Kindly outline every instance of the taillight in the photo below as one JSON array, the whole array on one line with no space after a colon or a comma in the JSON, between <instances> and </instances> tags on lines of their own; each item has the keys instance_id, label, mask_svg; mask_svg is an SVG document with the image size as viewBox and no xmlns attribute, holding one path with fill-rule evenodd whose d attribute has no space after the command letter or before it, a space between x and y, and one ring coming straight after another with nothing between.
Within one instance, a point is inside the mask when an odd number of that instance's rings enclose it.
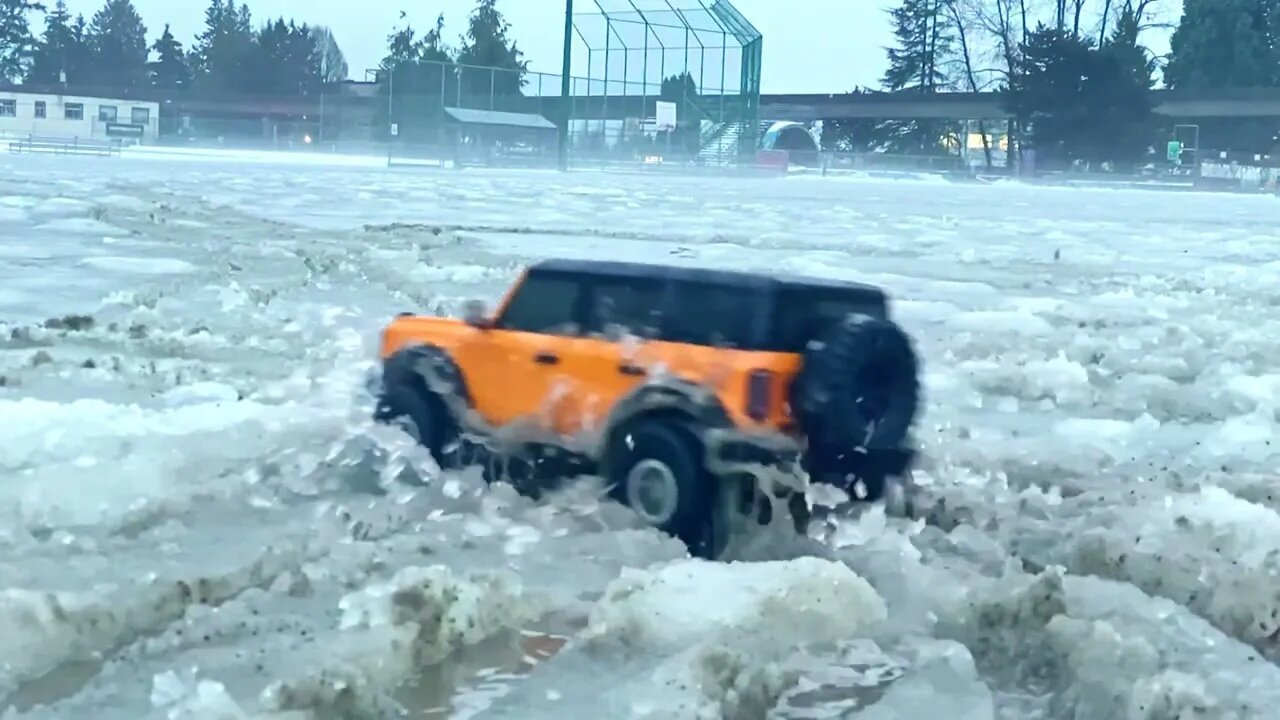
<instances>
[{"instance_id":1,"label":"taillight","mask_svg":"<svg viewBox=\"0 0 1280 720\"><path fill-rule=\"evenodd\" d=\"M770 399L773 378L773 374L766 370L753 370L748 377L747 387L746 410L748 417L757 422L762 422L768 418L771 404Z\"/></svg>"}]
</instances>

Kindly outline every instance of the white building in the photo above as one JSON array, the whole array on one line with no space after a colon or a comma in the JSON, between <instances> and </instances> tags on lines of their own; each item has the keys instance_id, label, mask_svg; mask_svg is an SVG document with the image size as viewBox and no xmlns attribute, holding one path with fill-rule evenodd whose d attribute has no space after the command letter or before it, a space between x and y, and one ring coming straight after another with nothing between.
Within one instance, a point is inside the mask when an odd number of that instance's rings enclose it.
<instances>
[{"instance_id":1,"label":"white building","mask_svg":"<svg viewBox=\"0 0 1280 720\"><path fill-rule=\"evenodd\" d=\"M154 142L158 138L159 122L159 106L156 102L35 93L0 90L0 137L24 137L32 135L54 138L71 138L105 140L114 138L146 144Z\"/></svg>"}]
</instances>

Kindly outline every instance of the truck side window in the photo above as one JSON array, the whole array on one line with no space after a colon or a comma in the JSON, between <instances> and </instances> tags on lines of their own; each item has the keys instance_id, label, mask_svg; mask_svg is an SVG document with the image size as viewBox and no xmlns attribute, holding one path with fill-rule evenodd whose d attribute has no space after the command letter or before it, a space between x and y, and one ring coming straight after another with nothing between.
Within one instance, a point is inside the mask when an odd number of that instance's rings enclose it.
<instances>
[{"instance_id":1,"label":"truck side window","mask_svg":"<svg viewBox=\"0 0 1280 720\"><path fill-rule=\"evenodd\" d=\"M509 302L496 324L498 328L522 332L564 335L576 335L579 331L579 311L583 294L582 282L569 277L541 274L531 274L524 281Z\"/></svg>"},{"instance_id":2,"label":"truck side window","mask_svg":"<svg viewBox=\"0 0 1280 720\"><path fill-rule=\"evenodd\" d=\"M672 342L742 349L755 349L754 332L757 310L755 294L740 288L691 282L676 282L673 289L672 306L664 324L665 330L663 339Z\"/></svg>"},{"instance_id":3,"label":"truck side window","mask_svg":"<svg viewBox=\"0 0 1280 720\"><path fill-rule=\"evenodd\" d=\"M651 278L602 278L593 282L588 313L587 334L602 334L608 337L619 336L624 333L649 339L655 335L660 324L660 308L662 300L663 283Z\"/></svg>"}]
</instances>

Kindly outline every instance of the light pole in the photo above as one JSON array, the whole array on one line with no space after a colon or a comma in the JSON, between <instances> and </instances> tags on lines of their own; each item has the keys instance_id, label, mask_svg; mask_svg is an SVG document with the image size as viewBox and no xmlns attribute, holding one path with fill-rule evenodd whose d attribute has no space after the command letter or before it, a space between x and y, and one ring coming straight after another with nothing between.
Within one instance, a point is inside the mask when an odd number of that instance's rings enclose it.
<instances>
[{"instance_id":1,"label":"light pole","mask_svg":"<svg viewBox=\"0 0 1280 720\"><path fill-rule=\"evenodd\" d=\"M325 91L329 80L327 63L330 49L331 34L326 30L324 47L322 51L321 64L320 103L319 126L317 137L317 145L323 144L323 137L325 118Z\"/></svg>"},{"instance_id":2,"label":"light pole","mask_svg":"<svg viewBox=\"0 0 1280 720\"><path fill-rule=\"evenodd\" d=\"M573 20L573 0L566 0L562 66L561 101L561 121L559 129L559 166L562 171L568 170L568 144L570 115L570 100L571 84L570 80Z\"/></svg>"}]
</instances>

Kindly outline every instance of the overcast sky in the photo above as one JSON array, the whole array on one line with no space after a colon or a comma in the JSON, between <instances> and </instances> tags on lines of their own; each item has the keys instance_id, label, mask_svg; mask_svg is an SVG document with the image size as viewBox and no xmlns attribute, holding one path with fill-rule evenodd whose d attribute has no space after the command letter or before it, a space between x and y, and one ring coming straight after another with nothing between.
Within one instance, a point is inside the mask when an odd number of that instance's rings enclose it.
<instances>
[{"instance_id":1,"label":"overcast sky","mask_svg":"<svg viewBox=\"0 0 1280 720\"><path fill-rule=\"evenodd\" d=\"M763 92L845 92L857 85L874 85L884 71L884 48L891 40L887 15L882 9L893 0L732 0L737 8L764 34ZM405 10L415 27L428 28L442 11L446 17L446 40L455 45L475 0L249 0L255 24L279 16L331 27L349 62L352 79L364 79L364 70L374 68L385 54L387 36L400 22L400 10ZM531 70L559 73L563 36L564 0L500 0L499 8L512 24L512 34L531 62ZM202 27L207 0L133 0L154 39L168 22L179 40L188 48ZM102 0L66 0L72 12L90 17L102 4ZM592 0L575 0L575 12L595 9ZM38 32L43 23L37 20L34 29Z\"/></svg>"},{"instance_id":2,"label":"overcast sky","mask_svg":"<svg viewBox=\"0 0 1280 720\"><path fill-rule=\"evenodd\" d=\"M763 93L810 93L847 92L858 86L877 86L885 68L885 47L893 41L887 10L896 0L733 0L734 5L764 34ZM438 13L445 14L447 42L455 46L476 0L249 0L256 25L278 16L331 27L347 58L352 79L361 80L385 55L388 35L407 20L422 30L432 26ZM510 22L512 35L526 54L532 71L560 73L565 0L499 0L498 6ZM188 49L202 28L207 0L133 0L154 39L168 22L178 38ZM92 16L104 0L66 0L72 12ZM1162 20L1176 21L1180 0L1158 0ZM1155 53L1167 52L1167 32L1158 32L1143 39ZM586 76L584 47L577 45L574 76ZM575 12L596 11L596 0L575 0ZM594 44L604 32L592 32L590 20L581 20L580 26ZM622 79L617 67L620 58L614 53L609 78ZM627 5L627 0L597 0L609 9ZM664 0L634 0L641 8L661 6ZM641 52L631 55L630 80L641 77L633 68ZM623 41L638 47L642 31ZM691 6L690 0L671 0L676 7ZM719 87L709 77L704 79L704 88ZM682 61L668 54L667 68ZM598 79L602 73L597 63L590 76ZM709 58L706 64L718 67L718 60ZM730 84L736 71L736 66L729 68ZM596 63L602 62L602 53L595 53Z\"/></svg>"}]
</instances>

